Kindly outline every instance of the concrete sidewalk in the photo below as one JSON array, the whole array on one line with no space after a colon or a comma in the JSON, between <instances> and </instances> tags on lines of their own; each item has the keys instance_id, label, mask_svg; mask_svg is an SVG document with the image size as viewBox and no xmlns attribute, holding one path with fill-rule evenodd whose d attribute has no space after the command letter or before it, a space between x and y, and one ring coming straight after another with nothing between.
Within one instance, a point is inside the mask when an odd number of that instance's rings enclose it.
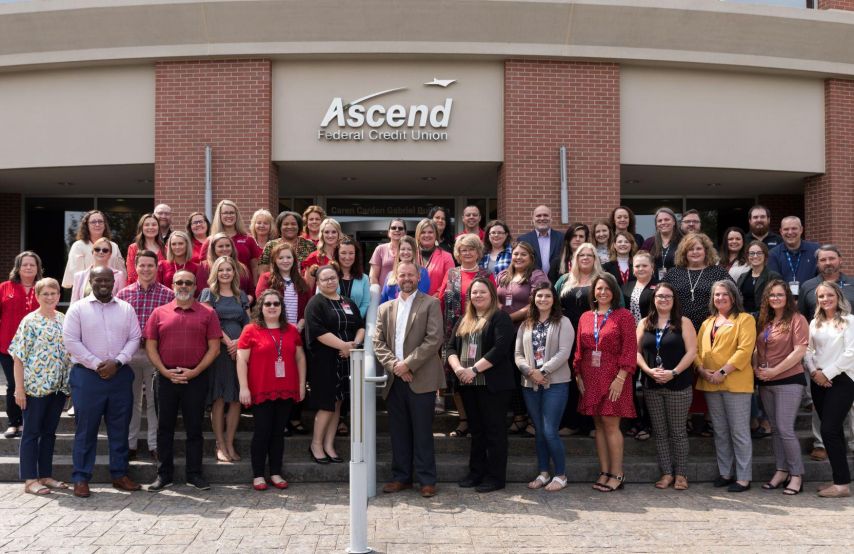
<instances>
[{"instance_id":1,"label":"concrete sidewalk","mask_svg":"<svg viewBox=\"0 0 854 554\"><path fill-rule=\"evenodd\" d=\"M443 483L434 499L423 499L413 491L379 496L369 503L369 545L381 553L560 553L609 548L621 552L713 551L788 552L815 550L826 552L849 552L854 540L854 499L822 499L815 496L815 483L807 483L804 494L786 498L778 491L762 491L757 486L745 493L731 495L703 482L684 492L655 490L651 485L629 484L625 490L608 494L596 493L587 485L571 485L557 494L526 490L525 485L513 484L503 491L484 495ZM104 486L94 486L91 499L75 499L69 491L42 497L24 494L22 484L0 484L0 551L53 552L230 552L281 551L299 553L343 552L349 544L347 487L319 484L294 485L287 491L252 492L247 486L216 486L204 493L180 484L162 493L122 493Z\"/></svg>"}]
</instances>

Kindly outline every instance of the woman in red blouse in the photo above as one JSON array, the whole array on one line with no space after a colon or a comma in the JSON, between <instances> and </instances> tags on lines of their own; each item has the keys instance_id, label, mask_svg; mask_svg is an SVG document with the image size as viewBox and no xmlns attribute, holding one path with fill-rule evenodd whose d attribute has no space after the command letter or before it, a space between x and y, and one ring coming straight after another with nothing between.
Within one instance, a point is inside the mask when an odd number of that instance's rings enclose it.
<instances>
[{"instance_id":1,"label":"woman in red blouse","mask_svg":"<svg viewBox=\"0 0 854 554\"><path fill-rule=\"evenodd\" d=\"M35 283L42 278L42 263L40 257L33 251L24 251L15 256L13 268L9 275L9 280L0 284L0 360L6 379L6 408L8 420L8 427L4 434L4 438L16 438L21 436L22 428L22 412L16 403L14 396L16 388L13 359L9 352L9 347L21 321L27 314L36 310L39 306L34 290Z\"/></svg>"},{"instance_id":2,"label":"woman in red blouse","mask_svg":"<svg viewBox=\"0 0 854 554\"><path fill-rule=\"evenodd\" d=\"M137 252L144 250L149 250L158 255L158 262L165 259L163 250L164 245L160 236L160 226L158 218L153 213L146 213L141 216L138 222L137 231L133 242L129 245L126 258L126 263L127 277L126 284L130 285L137 281L137 275L135 267L135 261Z\"/></svg>"},{"instance_id":3,"label":"woman in red blouse","mask_svg":"<svg viewBox=\"0 0 854 554\"><path fill-rule=\"evenodd\" d=\"M192 253L192 245L190 237L184 231L176 230L171 233L167 241L166 248L166 259L158 262L157 278L160 283L169 288L172 288L172 280L175 273L182 270L186 270L191 272L195 275L198 271L198 266L195 262L191 261Z\"/></svg>"},{"instance_id":4,"label":"woman in red blouse","mask_svg":"<svg viewBox=\"0 0 854 554\"><path fill-rule=\"evenodd\" d=\"M197 283L207 283L214 261L220 257L227 256L237 259L237 250L232 239L223 233L218 233L211 236L205 244L207 248L205 258L199 265L196 274ZM245 292L251 304L255 296L255 288L248 268L243 264L238 261L239 273L239 286L241 290Z\"/></svg>"},{"instance_id":5,"label":"woman in red blouse","mask_svg":"<svg viewBox=\"0 0 854 554\"><path fill-rule=\"evenodd\" d=\"M256 491L269 488L265 479L265 465L269 462L270 481L275 488L284 489L288 487L288 483L282 476L285 428L293 403L304 399L306 387L306 360L300 337L296 327L288 323L281 296L278 291L268 289L261 293L253 312L253 321L244 328L238 341L237 364L240 403L252 407L255 425L251 446L251 461L254 479L253 487Z\"/></svg>"},{"instance_id":6,"label":"woman in red blouse","mask_svg":"<svg viewBox=\"0 0 854 554\"><path fill-rule=\"evenodd\" d=\"M211 236L223 233L230 238L234 246L234 257L251 271L249 275L253 285L247 294L254 294L254 284L257 280L259 260L262 252L255 241L248 233L237 206L233 201L226 199L219 203L214 214L210 230Z\"/></svg>"},{"instance_id":7,"label":"woman in red blouse","mask_svg":"<svg viewBox=\"0 0 854 554\"><path fill-rule=\"evenodd\" d=\"M209 234L210 224L205 214L200 212L193 212L188 218L186 226L187 235L191 237L192 245L192 252L191 261L199 265L205 257L205 251L203 248L205 242Z\"/></svg>"},{"instance_id":8,"label":"woman in red blouse","mask_svg":"<svg viewBox=\"0 0 854 554\"><path fill-rule=\"evenodd\" d=\"M300 268L303 273L303 277L312 290L315 286L315 273L318 268L328 264L335 259L335 254L339 244L344 235L341 226L335 219L328 218L323 220L320 226L320 239L317 244L317 250L311 254L301 262Z\"/></svg>"},{"instance_id":9,"label":"woman in red blouse","mask_svg":"<svg viewBox=\"0 0 854 554\"><path fill-rule=\"evenodd\" d=\"M637 344L634 319L630 311L621 307L621 292L616 280L611 274L596 275L591 284L591 304L595 309L583 313L579 321L574 362L575 376L581 396L577 407L581 414L593 416L596 432L595 437L601 472L593 488L601 492L609 492L623 488L623 437L620 427L621 417L636 417L631 391L632 379L628 377L635 373Z\"/></svg>"}]
</instances>

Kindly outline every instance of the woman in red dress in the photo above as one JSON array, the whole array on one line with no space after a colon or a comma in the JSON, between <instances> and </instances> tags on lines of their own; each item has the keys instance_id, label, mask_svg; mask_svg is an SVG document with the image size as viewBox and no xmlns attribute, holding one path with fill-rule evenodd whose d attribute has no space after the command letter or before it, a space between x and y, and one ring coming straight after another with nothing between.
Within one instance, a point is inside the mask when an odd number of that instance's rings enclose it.
<instances>
[{"instance_id":1,"label":"woman in red dress","mask_svg":"<svg viewBox=\"0 0 854 554\"><path fill-rule=\"evenodd\" d=\"M579 412L585 415L593 416L596 432L595 438L600 465L600 474L593 488L601 492L609 492L623 488L623 437L620 427L620 418L625 417L636 417L631 391L632 379L628 378L635 372L637 344L634 319L630 311L621 307L621 293L615 278L607 273L595 277L591 284L591 304L595 308L582 314L578 326L574 367L577 384L581 395L578 406Z\"/></svg>"}]
</instances>

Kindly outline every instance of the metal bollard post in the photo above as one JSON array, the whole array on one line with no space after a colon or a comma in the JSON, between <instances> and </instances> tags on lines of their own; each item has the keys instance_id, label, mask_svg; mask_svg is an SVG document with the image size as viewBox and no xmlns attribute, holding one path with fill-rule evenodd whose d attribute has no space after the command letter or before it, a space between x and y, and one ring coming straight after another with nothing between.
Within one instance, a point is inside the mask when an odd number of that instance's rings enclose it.
<instances>
[{"instance_id":1,"label":"metal bollard post","mask_svg":"<svg viewBox=\"0 0 854 554\"><path fill-rule=\"evenodd\" d=\"M375 427L375 413L365 414L366 396L375 394L373 385L387 381L387 376L374 377L365 375L365 351L361 349L351 350L350 361L350 382L351 404L350 433L351 438L350 485L350 545L346 551L355 554L362 554L373 551L367 546L367 530L368 468L365 458L366 446L365 441L366 427Z\"/></svg>"}]
</instances>

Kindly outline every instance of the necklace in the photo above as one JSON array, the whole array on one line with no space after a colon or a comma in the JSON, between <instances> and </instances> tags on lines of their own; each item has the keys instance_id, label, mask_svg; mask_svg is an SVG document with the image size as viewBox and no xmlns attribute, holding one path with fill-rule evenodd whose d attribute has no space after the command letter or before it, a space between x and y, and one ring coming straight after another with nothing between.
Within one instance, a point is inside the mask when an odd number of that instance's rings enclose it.
<instances>
[{"instance_id":1,"label":"necklace","mask_svg":"<svg viewBox=\"0 0 854 554\"><path fill-rule=\"evenodd\" d=\"M691 271L693 270L688 269L688 273L689 287L691 295L691 301L694 302L695 300L695 290L700 282L703 273L705 269L705 266L700 272L698 276L697 281L693 284L691 277Z\"/></svg>"}]
</instances>

